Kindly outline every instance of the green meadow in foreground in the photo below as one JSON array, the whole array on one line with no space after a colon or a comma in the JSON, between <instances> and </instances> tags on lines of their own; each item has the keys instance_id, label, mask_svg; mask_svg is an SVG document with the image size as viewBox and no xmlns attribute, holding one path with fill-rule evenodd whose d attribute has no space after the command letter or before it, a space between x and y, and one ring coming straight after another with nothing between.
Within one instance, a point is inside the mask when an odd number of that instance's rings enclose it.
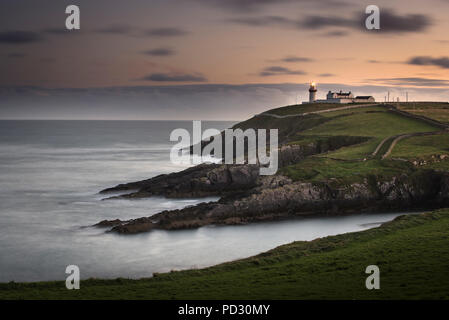
<instances>
[{"instance_id":1,"label":"green meadow in foreground","mask_svg":"<svg viewBox=\"0 0 449 320\"><path fill-rule=\"evenodd\" d=\"M92 279L81 281L81 290L66 290L64 282L18 283L0 284L0 298L5 299L449 299L449 209L442 209L434 212L402 216L377 228L359 232L327 237L307 242L294 242L253 257L204 269L155 274L153 278L137 280L122 279L110 280L100 280ZM368 265L377 265L380 269L380 290L368 290L365 286L366 277L365 270Z\"/></svg>"}]
</instances>

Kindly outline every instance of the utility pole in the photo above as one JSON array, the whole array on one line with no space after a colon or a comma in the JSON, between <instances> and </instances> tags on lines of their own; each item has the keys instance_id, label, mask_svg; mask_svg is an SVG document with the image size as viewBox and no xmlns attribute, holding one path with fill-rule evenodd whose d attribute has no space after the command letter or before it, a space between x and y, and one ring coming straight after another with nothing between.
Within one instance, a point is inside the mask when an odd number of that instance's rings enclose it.
<instances>
[{"instance_id":1,"label":"utility pole","mask_svg":"<svg viewBox=\"0 0 449 320\"><path fill-rule=\"evenodd\" d=\"M388 90L388 97L387 102L390 102L390 93Z\"/></svg>"},{"instance_id":2,"label":"utility pole","mask_svg":"<svg viewBox=\"0 0 449 320\"><path fill-rule=\"evenodd\" d=\"M408 102L408 92L406 92L406 102Z\"/></svg>"}]
</instances>

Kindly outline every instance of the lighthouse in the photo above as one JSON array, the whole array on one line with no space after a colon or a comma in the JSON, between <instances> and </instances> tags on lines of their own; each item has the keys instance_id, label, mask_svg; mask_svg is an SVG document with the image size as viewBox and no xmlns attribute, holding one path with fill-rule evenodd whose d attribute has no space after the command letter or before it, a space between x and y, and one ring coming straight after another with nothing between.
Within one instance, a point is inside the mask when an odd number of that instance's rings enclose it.
<instances>
[{"instance_id":1,"label":"lighthouse","mask_svg":"<svg viewBox=\"0 0 449 320\"><path fill-rule=\"evenodd\" d=\"M317 89L316 85L314 81L313 80L310 84L309 93L309 103L314 103L316 101L316 97Z\"/></svg>"}]
</instances>

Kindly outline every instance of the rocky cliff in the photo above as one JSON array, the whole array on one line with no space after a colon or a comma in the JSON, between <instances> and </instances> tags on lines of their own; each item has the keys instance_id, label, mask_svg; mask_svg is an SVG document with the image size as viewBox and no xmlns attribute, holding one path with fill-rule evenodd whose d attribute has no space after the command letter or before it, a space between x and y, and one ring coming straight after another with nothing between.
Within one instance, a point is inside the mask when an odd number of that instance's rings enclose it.
<instances>
[{"instance_id":1,"label":"rocky cliff","mask_svg":"<svg viewBox=\"0 0 449 320\"><path fill-rule=\"evenodd\" d=\"M164 229L169 230L191 228L195 228L211 224L242 224L252 222L290 218L314 214L340 214L365 211L410 210L423 208L448 206L449 202L449 174L425 170L409 175L403 175L386 180L382 180L374 176L367 177L361 182L345 185L336 185L332 183L314 183L294 182L284 176L259 177L257 186L247 189L245 193L224 195L218 202L202 203L198 205L178 210L164 211L152 216L126 221L117 220L100 222L97 226L112 227L111 231L125 234L129 234L149 231L155 229Z\"/></svg>"}]
</instances>

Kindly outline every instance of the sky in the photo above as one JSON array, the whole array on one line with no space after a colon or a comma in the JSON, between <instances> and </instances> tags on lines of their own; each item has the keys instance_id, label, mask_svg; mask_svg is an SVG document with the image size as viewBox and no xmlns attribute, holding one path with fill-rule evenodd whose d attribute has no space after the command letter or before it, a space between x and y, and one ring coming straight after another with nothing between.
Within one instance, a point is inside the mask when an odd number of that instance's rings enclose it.
<instances>
[{"instance_id":1,"label":"sky","mask_svg":"<svg viewBox=\"0 0 449 320\"><path fill-rule=\"evenodd\" d=\"M124 119L241 120L268 109L307 100L308 83L313 80L318 84L318 98L324 98L328 90L350 90L356 95L373 95L377 101L383 101L389 90L391 98L404 100L407 91L411 100L449 101L449 0L399 0L395 1L323 0L130 0L1 0L0 8L0 119ZM380 30L369 31L364 27L365 9L370 3L380 7ZM81 13L81 30L67 30L65 8L72 4L78 5Z\"/></svg>"}]
</instances>

